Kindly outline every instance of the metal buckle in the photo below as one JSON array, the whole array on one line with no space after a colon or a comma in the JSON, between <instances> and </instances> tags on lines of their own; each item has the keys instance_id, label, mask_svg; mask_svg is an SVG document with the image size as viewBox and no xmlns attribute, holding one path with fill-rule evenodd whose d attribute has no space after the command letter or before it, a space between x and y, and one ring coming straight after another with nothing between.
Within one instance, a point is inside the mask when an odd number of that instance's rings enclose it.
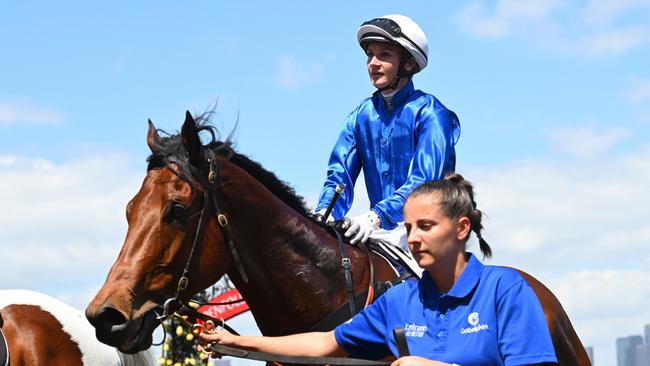
<instances>
[{"instance_id":1,"label":"metal buckle","mask_svg":"<svg viewBox=\"0 0 650 366\"><path fill-rule=\"evenodd\" d=\"M220 225L225 228L228 224L228 222L227 217L223 214L219 213L221 214L218 214L217 218Z\"/></svg>"},{"instance_id":2,"label":"metal buckle","mask_svg":"<svg viewBox=\"0 0 650 366\"><path fill-rule=\"evenodd\" d=\"M189 281L189 280L186 276L182 276L179 280L177 288L180 291L182 291L186 289L188 285Z\"/></svg>"},{"instance_id":3,"label":"metal buckle","mask_svg":"<svg viewBox=\"0 0 650 366\"><path fill-rule=\"evenodd\" d=\"M163 305L163 316L168 317L170 317L180 309L182 305L176 298L168 298Z\"/></svg>"}]
</instances>

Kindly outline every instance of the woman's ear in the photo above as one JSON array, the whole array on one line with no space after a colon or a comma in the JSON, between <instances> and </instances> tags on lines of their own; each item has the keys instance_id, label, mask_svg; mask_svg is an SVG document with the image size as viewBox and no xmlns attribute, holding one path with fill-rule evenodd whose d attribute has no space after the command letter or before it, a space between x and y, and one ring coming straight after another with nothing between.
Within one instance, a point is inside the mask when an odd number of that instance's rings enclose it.
<instances>
[{"instance_id":1,"label":"woman's ear","mask_svg":"<svg viewBox=\"0 0 650 366\"><path fill-rule=\"evenodd\" d=\"M457 232L457 238L459 241L463 241L467 240L468 237L471 229L471 224L469 218L465 216L462 217L458 219Z\"/></svg>"}]
</instances>

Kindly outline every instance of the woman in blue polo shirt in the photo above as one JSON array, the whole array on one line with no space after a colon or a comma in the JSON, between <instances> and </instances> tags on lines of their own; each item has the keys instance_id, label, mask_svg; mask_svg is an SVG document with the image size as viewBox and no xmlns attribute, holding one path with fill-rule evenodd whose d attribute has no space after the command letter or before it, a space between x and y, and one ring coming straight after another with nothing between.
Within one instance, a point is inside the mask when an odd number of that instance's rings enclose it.
<instances>
[{"instance_id":1,"label":"woman in blue polo shirt","mask_svg":"<svg viewBox=\"0 0 650 366\"><path fill-rule=\"evenodd\" d=\"M391 331L395 328L404 328L408 346L412 355L399 358L391 366L426 365L531 365L557 362L553 345L540 303L527 282L514 269L484 265L464 248L471 231L479 240L480 249L484 256L491 256L491 249L482 237L481 211L476 209L472 185L456 173L441 180L430 181L412 191L404 204L404 221L408 234L408 245L415 259L425 272L419 281L408 281L393 288L347 322L330 332L314 332L278 337L240 337L221 331L214 334L200 334L203 344L214 342L226 345L235 345L260 351L299 356L348 356L370 359L378 359L391 355L399 355Z\"/></svg>"}]
</instances>

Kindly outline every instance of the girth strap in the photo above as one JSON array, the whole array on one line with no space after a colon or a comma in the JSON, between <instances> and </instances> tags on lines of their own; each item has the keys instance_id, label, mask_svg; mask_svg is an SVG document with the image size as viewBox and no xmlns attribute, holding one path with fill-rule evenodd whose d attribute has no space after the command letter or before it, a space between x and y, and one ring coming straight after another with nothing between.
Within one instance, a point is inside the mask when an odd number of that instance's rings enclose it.
<instances>
[{"instance_id":1,"label":"girth strap","mask_svg":"<svg viewBox=\"0 0 650 366\"><path fill-rule=\"evenodd\" d=\"M344 273L347 291L348 293L348 304L350 312L352 315L356 314L355 298L354 287L354 283L351 268L351 262L344 243L340 233L336 229L335 231L336 235L339 245L342 258L341 262Z\"/></svg>"},{"instance_id":2,"label":"girth strap","mask_svg":"<svg viewBox=\"0 0 650 366\"><path fill-rule=\"evenodd\" d=\"M390 362L385 362L368 360L351 358L329 357L292 356L281 355L263 352L252 351L211 343L210 350L222 355L261 361L276 362L283 364L330 365L345 366L389 366Z\"/></svg>"}]
</instances>

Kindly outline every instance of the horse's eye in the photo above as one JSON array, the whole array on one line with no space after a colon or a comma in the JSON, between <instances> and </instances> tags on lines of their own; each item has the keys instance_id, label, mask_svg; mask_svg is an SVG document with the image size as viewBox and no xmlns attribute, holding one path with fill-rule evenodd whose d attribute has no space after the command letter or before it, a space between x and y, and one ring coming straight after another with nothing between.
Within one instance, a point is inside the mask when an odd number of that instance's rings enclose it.
<instances>
[{"instance_id":1,"label":"horse's eye","mask_svg":"<svg viewBox=\"0 0 650 366\"><path fill-rule=\"evenodd\" d=\"M168 223L179 225L184 225L186 217L185 212L186 214L186 207L178 202L173 202L169 207L165 218Z\"/></svg>"}]
</instances>

